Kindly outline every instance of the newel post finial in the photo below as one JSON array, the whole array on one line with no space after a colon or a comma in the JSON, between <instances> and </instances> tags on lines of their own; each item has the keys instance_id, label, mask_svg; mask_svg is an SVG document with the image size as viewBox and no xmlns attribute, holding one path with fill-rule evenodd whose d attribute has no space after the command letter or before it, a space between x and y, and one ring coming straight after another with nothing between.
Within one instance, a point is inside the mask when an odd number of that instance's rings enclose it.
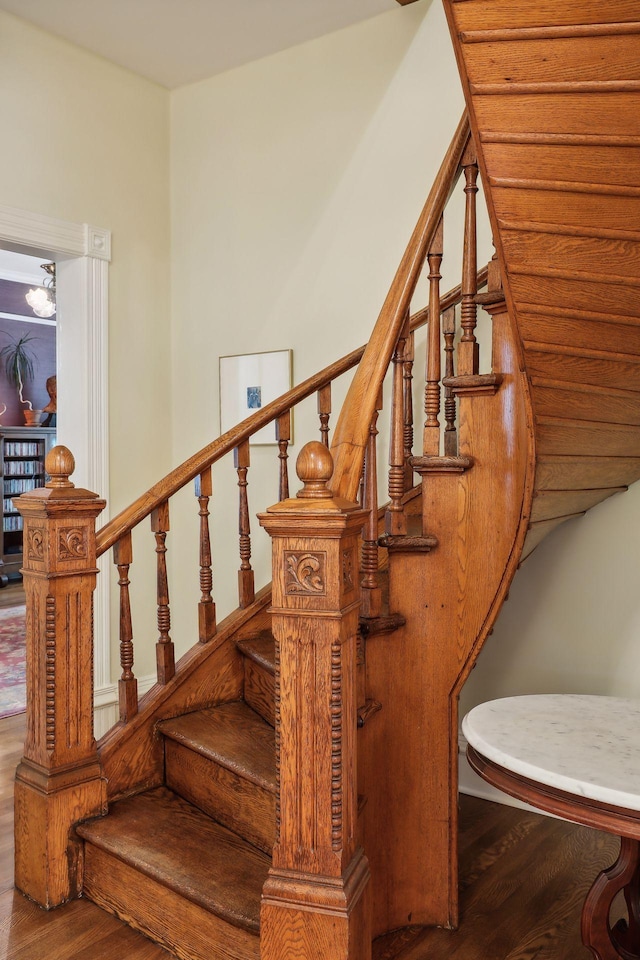
<instances>
[{"instance_id":1,"label":"newel post finial","mask_svg":"<svg viewBox=\"0 0 640 960\"><path fill-rule=\"evenodd\" d=\"M27 704L24 755L15 775L15 885L43 907L53 907L79 894L82 874L79 863L80 848L71 833L74 822L102 813L107 799L93 732L93 593L97 579L95 520L106 504L93 492L75 487L69 478L76 466L70 450L60 445L49 452L44 465L51 478L46 485L23 494L13 501L23 518L23 569L26 609Z\"/></svg>"},{"instance_id":2,"label":"newel post finial","mask_svg":"<svg viewBox=\"0 0 640 960\"><path fill-rule=\"evenodd\" d=\"M332 455L323 443L311 441L301 450L296 468L303 487L296 497L280 502L258 517L273 541L272 631L276 641L275 709L277 784L276 805L276 836L272 864L262 897L260 954L263 960L280 960L288 936L295 941L298 960L316 960L319 948L333 960L369 960L371 945L368 862L356 838L357 805L356 744L357 719L356 646L359 606L358 540L366 515L359 505L334 496L329 486L333 471Z\"/></svg>"},{"instance_id":3,"label":"newel post finial","mask_svg":"<svg viewBox=\"0 0 640 960\"><path fill-rule=\"evenodd\" d=\"M311 441L304 446L298 456L296 463L296 470L298 477L303 484L303 489L297 493L297 498L304 499L331 499L332 493L328 487L328 483L333 473L333 460L329 449L319 441Z\"/></svg>"},{"instance_id":4,"label":"newel post finial","mask_svg":"<svg viewBox=\"0 0 640 960\"><path fill-rule=\"evenodd\" d=\"M71 488L75 486L69 479L70 475L75 471L75 459L72 453L66 446L59 445L52 448L47 454L45 460L45 468L51 479L47 482L46 487L51 488Z\"/></svg>"}]
</instances>

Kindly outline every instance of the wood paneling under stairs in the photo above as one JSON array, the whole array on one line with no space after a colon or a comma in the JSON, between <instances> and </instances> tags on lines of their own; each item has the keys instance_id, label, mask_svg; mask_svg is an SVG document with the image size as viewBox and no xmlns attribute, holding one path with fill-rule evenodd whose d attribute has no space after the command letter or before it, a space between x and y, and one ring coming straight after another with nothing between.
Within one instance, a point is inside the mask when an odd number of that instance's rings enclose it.
<instances>
[{"instance_id":1,"label":"wood paneling under stairs","mask_svg":"<svg viewBox=\"0 0 640 960\"><path fill-rule=\"evenodd\" d=\"M539 960L588 960L588 954L580 944L579 919L583 896L596 873L615 859L615 839L595 831L469 797L461 797L460 832L462 921L458 932L413 927L380 939L374 945L374 960ZM12 852L5 841L11 841L13 772L22 752L24 716L0 721L0 960L160 960L168 960L171 954L83 898L48 913L12 890L13 867Z\"/></svg>"},{"instance_id":2,"label":"wood paneling under stairs","mask_svg":"<svg viewBox=\"0 0 640 960\"><path fill-rule=\"evenodd\" d=\"M640 420L640 282L640 10L634 0L568 0L564 3L493 0L445 0L475 138L510 311L520 331L536 426L536 492L554 491L557 495L534 505L533 524L525 548L525 556L557 522L585 509L640 477L640 447L636 432Z\"/></svg>"}]
</instances>

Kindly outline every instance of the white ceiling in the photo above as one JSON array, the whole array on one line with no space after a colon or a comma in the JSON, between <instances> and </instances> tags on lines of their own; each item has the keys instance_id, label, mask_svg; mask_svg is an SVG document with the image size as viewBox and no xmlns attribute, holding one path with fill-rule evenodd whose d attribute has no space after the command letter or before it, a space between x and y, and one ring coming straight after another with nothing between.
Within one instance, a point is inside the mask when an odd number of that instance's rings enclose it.
<instances>
[{"instance_id":1,"label":"white ceiling","mask_svg":"<svg viewBox=\"0 0 640 960\"><path fill-rule=\"evenodd\" d=\"M0 8L169 88L173 88L202 79L393 9L402 15L402 9L395 0L0 0Z\"/></svg>"}]
</instances>

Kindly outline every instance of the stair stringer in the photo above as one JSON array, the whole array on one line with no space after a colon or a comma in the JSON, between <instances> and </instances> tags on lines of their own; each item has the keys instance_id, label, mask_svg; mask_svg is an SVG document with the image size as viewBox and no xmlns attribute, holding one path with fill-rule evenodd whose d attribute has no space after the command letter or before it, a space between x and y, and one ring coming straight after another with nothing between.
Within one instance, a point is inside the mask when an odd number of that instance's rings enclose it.
<instances>
[{"instance_id":1,"label":"stair stringer","mask_svg":"<svg viewBox=\"0 0 640 960\"><path fill-rule=\"evenodd\" d=\"M426 530L437 537L439 546L429 554L391 553L390 558L390 610L401 612L407 624L390 637L372 637L367 644L367 694L383 704L373 723L362 731L359 748L360 790L367 797L362 837L372 872L374 936L412 923L456 928L458 922L457 817L458 698L461 689L497 617L518 566L529 523L535 471L535 444L528 381L522 370L520 348L506 312L495 315L493 368L505 375L496 396L460 398L460 455L473 457L474 466L462 476L430 474L423 478L423 510Z\"/></svg>"}]
</instances>

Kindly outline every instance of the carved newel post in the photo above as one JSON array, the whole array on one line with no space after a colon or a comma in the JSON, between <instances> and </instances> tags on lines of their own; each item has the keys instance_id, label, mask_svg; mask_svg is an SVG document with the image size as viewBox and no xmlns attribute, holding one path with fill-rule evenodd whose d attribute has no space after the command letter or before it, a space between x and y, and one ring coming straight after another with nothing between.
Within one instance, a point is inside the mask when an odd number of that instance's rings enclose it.
<instances>
[{"instance_id":1,"label":"carved newel post","mask_svg":"<svg viewBox=\"0 0 640 960\"><path fill-rule=\"evenodd\" d=\"M333 496L327 485L334 469L331 454L322 443L307 443L298 457L297 472L305 487L295 498L278 503L258 518L273 539L273 591L272 628L276 641L276 739L278 786L273 864L263 891L261 914L261 960L366 960L371 950L367 860L356 840L357 814L356 760L356 636L359 610L358 539L366 514L356 504Z\"/></svg>"},{"instance_id":2,"label":"carved newel post","mask_svg":"<svg viewBox=\"0 0 640 960\"><path fill-rule=\"evenodd\" d=\"M76 465L68 448L59 445L48 454L44 465L51 478L45 487L23 494L15 503L24 519L24 584L26 596L27 724L24 755L15 775L15 886L44 907L54 907L79 893L78 848L70 834L74 822L103 813L107 796L100 769L93 732L93 643L92 596L96 582L95 519L106 504L95 493L75 488L68 478Z\"/></svg>"}]
</instances>

